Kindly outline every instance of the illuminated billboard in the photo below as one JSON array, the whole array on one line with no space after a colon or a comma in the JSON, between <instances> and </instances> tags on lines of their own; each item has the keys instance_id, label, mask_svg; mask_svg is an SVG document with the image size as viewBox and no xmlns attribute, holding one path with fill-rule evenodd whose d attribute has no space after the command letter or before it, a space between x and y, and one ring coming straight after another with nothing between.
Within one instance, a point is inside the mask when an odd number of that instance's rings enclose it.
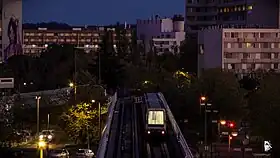
<instances>
[{"instance_id":1,"label":"illuminated billboard","mask_svg":"<svg viewBox=\"0 0 280 158\"><path fill-rule=\"evenodd\" d=\"M22 4L22 0L1 0L2 4L2 59L4 59L5 60L14 55L22 54Z\"/></svg>"}]
</instances>

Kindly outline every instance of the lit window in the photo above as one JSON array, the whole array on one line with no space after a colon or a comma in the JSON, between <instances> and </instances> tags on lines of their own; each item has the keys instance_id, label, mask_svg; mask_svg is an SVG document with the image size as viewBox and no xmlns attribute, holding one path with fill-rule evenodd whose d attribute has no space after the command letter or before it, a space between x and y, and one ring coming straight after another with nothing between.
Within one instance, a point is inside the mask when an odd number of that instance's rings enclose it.
<instances>
[{"instance_id":1,"label":"lit window","mask_svg":"<svg viewBox=\"0 0 280 158\"><path fill-rule=\"evenodd\" d=\"M228 9L224 8L224 12L227 12L227 10Z\"/></svg>"},{"instance_id":2,"label":"lit window","mask_svg":"<svg viewBox=\"0 0 280 158\"><path fill-rule=\"evenodd\" d=\"M223 11L223 9L220 9L221 14Z\"/></svg>"},{"instance_id":3,"label":"lit window","mask_svg":"<svg viewBox=\"0 0 280 158\"><path fill-rule=\"evenodd\" d=\"M238 7L238 11L241 11L241 7Z\"/></svg>"},{"instance_id":4,"label":"lit window","mask_svg":"<svg viewBox=\"0 0 280 158\"><path fill-rule=\"evenodd\" d=\"M236 8L235 6L234 11L237 11L237 7Z\"/></svg>"},{"instance_id":5,"label":"lit window","mask_svg":"<svg viewBox=\"0 0 280 158\"><path fill-rule=\"evenodd\" d=\"M251 48L252 46L252 44L250 43L246 43L246 48Z\"/></svg>"},{"instance_id":6,"label":"lit window","mask_svg":"<svg viewBox=\"0 0 280 158\"><path fill-rule=\"evenodd\" d=\"M252 5L248 6L248 10L252 10L254 8L251 6Z\"/></svg>"},{"instance_id":7,"label":"lit window","mask_svg":"<svg viewBox=\"0 0 280 158\"><path fill-rule=\"evenodd\" d=\"M242 8L243 11L246 9L244 5Z\"/></svg>"}]
</instances>

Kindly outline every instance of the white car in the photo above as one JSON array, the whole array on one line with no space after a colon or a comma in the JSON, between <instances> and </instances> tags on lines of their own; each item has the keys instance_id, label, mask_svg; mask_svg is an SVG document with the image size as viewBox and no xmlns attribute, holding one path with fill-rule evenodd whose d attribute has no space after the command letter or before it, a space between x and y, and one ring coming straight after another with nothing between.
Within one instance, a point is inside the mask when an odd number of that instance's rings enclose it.
<instances>
[{"instance_id":1,"label":"white car","mask_svg":"<svg viewBox=\"0 0 280 158\"><path fill-rule=\"evenodd\" d=\"M88 149L79 149L76 153L76 157L81 158L93 158L95 155L92 150Z\"/></svg>"},{"instance_id":2,"label":"white car","mask_svg":"<svg viewBox=\"0 0 280 158\"><path fill-rule=\"evenodd\" d=\"M53 158L69 158L69 152L65 149L59 149L55 150L51 150L50 153L50 157Z\"/></svg>"}]
</instances>

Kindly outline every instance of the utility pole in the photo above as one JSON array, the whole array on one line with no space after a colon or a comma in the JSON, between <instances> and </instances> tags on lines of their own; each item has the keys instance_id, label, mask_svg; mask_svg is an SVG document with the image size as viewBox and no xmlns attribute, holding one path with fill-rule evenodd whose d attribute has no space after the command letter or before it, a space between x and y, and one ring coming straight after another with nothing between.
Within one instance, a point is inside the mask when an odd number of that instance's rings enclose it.
<instances>
[{"instance_id":1,"label":"utility pole","mask_svg":"<svg viewBox=\"0 0 280 158\"><path fill-rule=\"evenodd\" d=\"M78 37L77 42L78 42L77 45L76 49L74 51L74 97L75 104L76 106L76 101L77 97L76 99L77 89L77 60L76 62L77 58L77 49L79 49L79 43L80 45L79 37L80 35L78 31L77 35L77 39Z\"/></svg>"},{"instance_id":2,"label":"utility pole","mask_svg":"<svg viewBox=\"0 0 280 158\"><path fill-rule=\"evenodd\" d=\"M98 106L99 110L98 114L99 112L99 137L101 141L101 134L102 136L101 129L101 105L99 101Z\"/></svg>"},{"instance_id":3,"label":"utility pole","mask_svg":"<svg viewBox=\"0 0 280 158\"><path fill-rule=\"evenodd\" d=\"M36 98L35 98L37 101L37 136L39 136L39 123L40 119L39 121L39 116L40 110L39 112L40 105L40 101L41 97L40 96L36 96Z\"/></svg>"},{"instance_id":4,"label":"utility pole","mask_svg":"<svg viewBox=\"0 0 280 158\"><path fill-rule=\"evenodd\" d=\"M49 131L50 119L50 114L48 114L47 117L47 128Z\"/></svg>"},{"instance_id":5,"label":"utility pole","mask_svg":"<svg viewBox=\"0 0 280 158\"><path fill-rule=\"evenodd\" d=\"M89 126L88 128L89 125L87 125L87 148L90 149L90 145L89 136L89 128L88 130Z\"/></svg>"},{"instance_id":6,"label":"utility pole","mask_svg":"<svg viewBox=\"0 0 280 158\"><path fill-rule=\"evenodd\" d=\"M98 84L101 85L101 54L100 56L101 52L99 50L98 57Z\"/></svg>"}]
</instances>

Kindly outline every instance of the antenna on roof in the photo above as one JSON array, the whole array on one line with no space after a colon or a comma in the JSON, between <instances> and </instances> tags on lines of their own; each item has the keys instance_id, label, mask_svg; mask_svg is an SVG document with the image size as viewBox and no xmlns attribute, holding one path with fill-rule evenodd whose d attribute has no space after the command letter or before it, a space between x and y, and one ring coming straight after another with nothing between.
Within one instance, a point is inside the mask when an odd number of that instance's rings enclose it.
<instances>
[{"instance_id":1,"label":"antenna on roof","mask_svg":"<svg viewBox=\"0 0 280 158\"><path fill-rule=\"evenodd\" d=\"M127 28L127 22L125 20L124 27L126 30Z\"/></svg>"}]
</instances>

